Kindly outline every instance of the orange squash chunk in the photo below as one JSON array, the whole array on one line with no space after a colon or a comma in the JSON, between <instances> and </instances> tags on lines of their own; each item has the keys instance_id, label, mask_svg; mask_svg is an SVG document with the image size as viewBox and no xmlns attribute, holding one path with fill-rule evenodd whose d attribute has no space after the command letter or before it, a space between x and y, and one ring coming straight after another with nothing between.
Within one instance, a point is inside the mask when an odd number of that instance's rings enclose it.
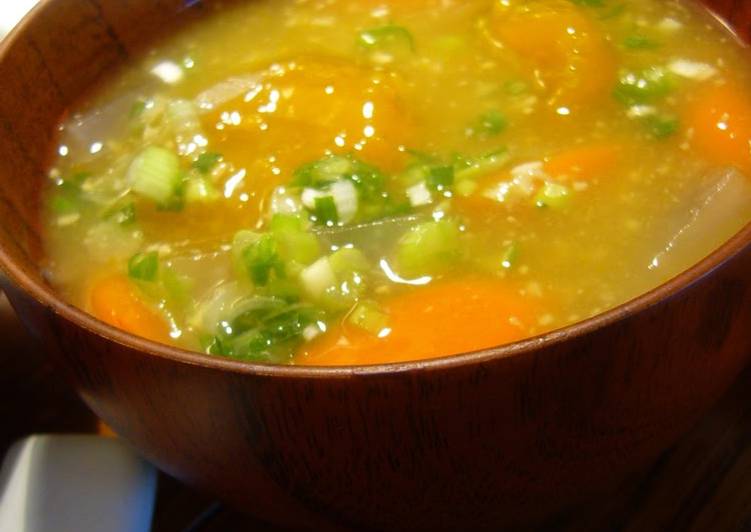
<instances>
[{"instance_id":1,"label":"orange squash chunk","mask_svg":"<svg viewBox=\"0 0 751 532\"><path fill-rule=\"evenodd\" d=\"M557 154L549 158L545 165L545 172L555 178L567 177L573 180L592 180L617 167L621 157L622 151L621 146L610 144L594 144L575 148Z\"/></svg>"},{"instance_id":2,"label":"orange squash chunk","mask_svg":"<svg viewBox=\"0 0 751 532\"><path fill-rule=\"evenodd\" d=\"M585 104L596 98L608 97L616 78L614 54L602 31L597 27L596 23L581 10L566 0L511 0L506 2L496 1L488 26L491 37L498 45L516 52L522 61L531 64L530 77L537 77L547 88L551 104L555 106Z\"/></svg>"},{"instance_id":3,"label":"orange squash chunk","mask_svg":"<svg viewBox=\"0 0 751 532\"><path fill-rule=\"evenodd\" d=\"M263 73L256 88L225 103L207 115L206 119L212 145L227 158L239 165L251 167L253 175L262 169L258 181L267 186L286 182L294 170L302 164L319 159L329 153L353 153L365 161L393 171L398 170L404 162L404 154L399 150L411 137L412 127L390 75L339 60L310 58L278 65ZM265 168L253 168L260 161Z\"/></svg>"},{"instance_id":4,"label":"orange squash chunk","mask_svg":"<svg viewBox=\"0 0 751 532\"><path fill-rule=\"evenodd\" d=\"M751 173L751 93L734 84L720 86L707 86L700 90L687 109L685 119L687 125L693 130L692 145L709 162L720 165L733 165L745 172Z\"/></svg>"},{"instance_id":5,"label":"orange squash chunk","mask_svg":"<svg viewBox=\"0 0 751 532\"><path fill-rule=\"evenodd\" d=\"M163 343L170 343L169 328L165 320L141 300L127 277L123 275L112 275L96 281L90 291L89 299L91 314L108 324L133 334L155 341Z\"/></svg>"}]
</instances>

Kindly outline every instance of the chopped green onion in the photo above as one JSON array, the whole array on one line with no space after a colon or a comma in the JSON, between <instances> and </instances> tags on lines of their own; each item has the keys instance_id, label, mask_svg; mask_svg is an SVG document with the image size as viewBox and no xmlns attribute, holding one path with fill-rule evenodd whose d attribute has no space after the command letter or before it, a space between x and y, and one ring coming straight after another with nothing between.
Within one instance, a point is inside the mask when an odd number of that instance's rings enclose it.
<instances>
[{"instance_id":1,"label":"chopped green onion","mask_svg":"<svg viewBox=\"0 0 751 532\"><path fill-rule=\"evenodd\" d=\"M504 148L474 159L467 160L463 166L456 171L455 176L457 181L476 178L501 169L507 164L510 159L510 153Z\"/></svg>"},{"instance_id":2,"label":"chopped green onion","mask_svg":"<svg viewBox=\"0 0 751 532\"><path fill-rule=\"evenodd\" d=\"M351 273L362 273L369 270L370 266L364 254L359 250L355 248L342 248L329 256L329 264L336 277L340 278Z\"/></svg>"},{"instance_id":3,"label":"chopped green onion","mask_svg":"<svg viewBox=\"0 0 751 532\"><path fill-rule=\"evenodd\" d=\"M674 116L658 115L653 115L645 118L644 120L650 134L657 139L665 139L675 134L680 127L680 122L678 118Z\"/></svg>"},{"instance_id":4,"label":"chopped green onion","mask_svg":"<svg viewBox=\"0 0 751 532\"><path fill-rule=\"evenodd\" d=\"M389 322L389 318L387 314L381 310L377 304L371 301L359 301L356 305L348 317L348 322L376 336L383 333L388 327Z\"/></svg>"},{"instance_id":5,"label":"chopped green onion","mask_svg":"<svg viewBox=\"0 0 751 532\"><path fill-rule=\"evenodd\" d=\"M305 231L305 224L303 220L300 216L289 214L278 213L273 215L269 225L272 232L295 231Z\"/></svg>"},{"instance_id":6,"label":"chopped green onion","mask_svg":"<svg viewBox=\"0 0 751 532\"><path fill-rule=\"evenodd\" d=\"M212 183L203 178L192 178L187 183L185 190L185 200L190 203L207 202L212 202L218 200L221 196L219 192Z\"/></svg>"},{"instance_id":7,"label":"chopped green onion","mask_svg":"<svg viewBox=\"0 0 751 532\"><path fill-rule=\"evenodd\" d=\"M332 226L337 224L339 220L339 217L336 204L334 198L331 196L326 196L322 197L318 197L314 199L314 207L312 210L316 223L320 225Z\"/></svg>"},{"instance_id":8,"label":"chopped green onion","mask_svg":"<svg viewBox=\"0 0 751 532\"><path fill-rule=\"evenodd\" d=\"M156 280L159 270L159 256L157 251L140 253L133 256L128 263L128 272L130 278L141 281L152 282Z\"/></svg>"},{"instance_id":9,"label":"chopped green onion","mask_svg":"<svg viewBox=\"0 0 751 532\"><path fill-rule=\"evenodd\" d=\"M129 112L129 118L133 120L139 118L144 112L146 110L147 104L144 100L136 100L132 105Z\"/></svg>"},{"instance_id":10,"label":"chopped green onion","mask_svg":"<svg viewBox=\"0 0 751 532\"><path fill-rule=\"evenodd\" d=\"M428 175L426 179L426 183L429 188L440 191L447 189L454 183L454 170L453 166L438 166L436 167L431 167Z\"/></svg>"},{"instance_id":11,"label":"chopped green onion","mask_svg":"<svg viewBox=\"0 0 751 532\"><path fill-rule=\"evenodd\" d=\"M254 295L236 304L240 308L228 316L224 316L217 325L218 334L203 339L203 346L207 353L233 357L244 360L284 363L289 361L293 351L306 337L306 331L312 327L322 328L319 324L323 317L322 313L309 306L297 303L291 303L281 298Z\"/></svg>"},{"instance_id":12,"label":"chopped green onion","mask_svg":"<svg viewBox=\"0 0 751 532\"><path fill-rule=\"evenodd\" d=\"M294 173L294 177L293 184L304 187L321 188L331 183L349 175L355 170L357 163L353 160L344 156L329 156L319 160L305 164L297 169Z\"/></svg>"},{"instance_id":13,"label":"chopped green onion","mask_svg":"<svg viewBox=\"0 0 751 532\"><path fill-rule=\"evenodd\" d=\"M535 204L539 207L561 208L568 204L570 198L571 192L567 186L551 182L547 182L538 193L535 197Z\"/></svg>"},{"instance_id":14,"label":"chopped green onion","mask_svg":"<svg viewBox=\"0 0 751 532\"><path fill-rule=\"evenodd\" d=\"M66 194L60 193L53 195L49 204L51 209L55 214L64 216L81 212L80 211L80 202Z\"/></svg>"},{"instance_id":15,"label":"chopped green onion","mask_svg":"<svg viewBox=\"0 0 751 532\"><path fill-rule=\"evenodd\" d=\"M358 36L357 43L365 50L371 53L371 58L378 62L392 62L396 57L405 56L411 54L415 51L415 45L413 36L407 29L401 26L392 25L388 25L363 31Z\"/></svg>"},{"instance_id":16,"label":"chopped green onion","mask_svg":"<svg viewBox=\"0 0 751 532\"><path fill-rule=\"evenodd\" d=\"M411 277L440 273L455 263L459 256L459 246L460 230L457 223L447 220L441 220L424 223L413 228L404 235L398 243L396 253L397 268L400 274Z\"/></svg>"},{"instance_id":17,"label":"chopped green onion","mask_svg":"<svg viewBox=\"0 0 751 532\"><path fill-rule=\"evenodd\" d=\"M294 280L286 278L282 279L274 277L270 279L266 287L265 293L274 297L282 299L288 302L296 302L300 300L300 289Z\"/></svg>"},{"instance_id":18,"label":"chopped green onion","mask_svg":"<svg viewBox=\"0 0 751 532\"><path fill-rule=\"evenodd\" d=\"M204 153L198 156L198 158L194 161L192 165L194 169L198 170L202 175L208 175L213 169L222 159L222 155L217 153L210 153Z\"/></svg>"},{"instance_id":19,"label":"chopped green onion","mask_svg":"<svg viewBox=\"0 0 751 532\"><path fill-rule=\"evenodd\" d=\"M92 177L92 173L87 171L79 171L64 180L64 183L75 186L80 188L88 178Z\"/></svg>"},{"instance_id":20,"label":"chopped green onion","mask_svg":"<svg viewBox=\"0 0 751 532\"><path fill-rule=\"evenodd\" d=\"M630 106L655 102L669 94L673 90L674 84L674 79L666 70L660 67L652 67L640 72L628 71L622 72L614 93L615 98L626 105Z\"/></svg>"},{"instance_id":21,"label":"chopped green onion","mask_svg":"<svg viewBox=\"0 0 751 532\"><path fill-rule=\"evenodd\" d=\"M194 281L186 275L178 273L169 263L160 268L159 276L169 301L174 307L185 307L190 304L191 297L191 293L194 287Z\"/></svg>"},{"instance_id":22,"label":"chopped green onion","mask_svg":"<svg viewBox=\"0 0 751 532\"><path fill-rule=\"evenodd\" d=\"M242 251L242 256L246 270L254 284L260 286L264 286L269 282L272 272L278 277L284 277L285 273L284 266L278 254L276 242L272 235L265 234L261 236Z\"/></svg>"},{"instance_id":23,"label":"chopped green onion","mask_svg":"<svg viewBox=\"0 0 751 532\"><path fill-rule=\"evenodd\" d=\"M493 110L481 115L476 125L473 129L473 131L484 136L496 136L505 130L508 126L508 122L504 114L497 110Z\"/></svg>"},{"instance_id":24,"label":"chopped green onion","mask_svg":"<svg viewBox=\"0 0 751 532\"><path fill-rule=\"evenodd\" d=\"M271 225L271 231L278 245L278 252L283 261L288 262L294 262L303 265L308 265L315 261L321 254L320 245L317 238L314 234L305 231L302 220L296 216L277 214L272 218Z\"/></svg>"},{"instance_id":25,"label":"chopped green onion","mask_svg":"<svg viewBox=\"0 0 751 532\"><path fill-rule=\"evenodd\" d=\"M633 35L629 35L623 42L624 47L631 49L638 50L659 48L660 44L659 43L647 37L642 35L635 34Z\"/></svg>"},{"instance_id":26,"label":"chopped green onion","mask_svg":"<svg viewBox=\"0 0 751 532\"><path fill-rule=\"evenodd\" d=\"M188 182L186 180L186 174L180 171L179 175L178 184L173 195L166 201L157 205L158 210L162 211L179 212L183 210L186 202L186 195L185 197Z\"/></svg>"},{"instance_id":27,"label":"chopped green onion","mask_svg":"<svg viewBox=\"0 0 751 532\"><path fill-rule=\"evenodd\" d=\"M468 197L475 193L478 187L477 182L471 179L463 179L456 184L455 189L456 194L461 197Z\"/></svg>"},{"instance_id":28,"label":"chopped green onion","mask_svg":"<svg viewBox=\"0 0 751 532\"><path fill-rule=\"evenodd\" d=\"M501 268L508 270L514 267L518 258L519 252L519 248L518 243L514 242L506 247L501 256Z\"/></svg>"},{"instance_id":29,"label":"chopped green onion","mask_svg":"<svg viewBox=\"0 0 751 532\"><path fill-rule=\"evenodd\" d=\"M171 151L160 147L153 146L147 148L135 157L128 170L127 176L133 191L160 204L166 204L176 192L180 184L180 164L179 157Z\"/></svg>"}]
</instances>

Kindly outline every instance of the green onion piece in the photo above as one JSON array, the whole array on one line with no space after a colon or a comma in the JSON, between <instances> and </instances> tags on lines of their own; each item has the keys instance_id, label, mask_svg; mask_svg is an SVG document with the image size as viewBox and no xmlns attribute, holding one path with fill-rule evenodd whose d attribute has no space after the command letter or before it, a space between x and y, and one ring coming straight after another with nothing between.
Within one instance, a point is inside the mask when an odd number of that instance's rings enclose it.
<instances>
[{"instance_id":1,"label":"green onion piece","mask_svg":"<svg viewBox=\"0 0 751 532\"><path fill-rule=\"evenodd\" d=\"M430 165L417 163L410 166L398 176L400 182L406 187L412 186L422 182L426 181L430 173Z\"/></svg>"},{"instance_id":2,"label":"green onion piece","mask_svg":"<svg viewBox=\"0 0 751 532\"><path fill-rule=\"evenodd\" d=\"M271 231L277 243L279 255L284 262L307 266L320 257L321 251L318 239L314 234L304 230L302 220L296 216L277 214L271 219Z\"/></svg>"},{"instance_id":3,"label":"green onion piece","mask_svg":"<svg viewBox=\"0 0 751 532\"><path fill-rule=\"evenodd\" d=\"M92 177L92 173L87 171L80 171L73 174L69 177L64 180L64 183L75 186L80 188L84 183L87 180Z\"/></svg>"},{"instance_id":4,"label":"green onion piece","mask_svg":"<svg viewBox=\"0 0 751 532\"><path fill-rule=\"evenodd\" d=\"M316 222L320 225L332 226L337 224L339 220L338 212L334 198L330 196L315 198L314 203L314 208L312 211Z\"/></svg>"},{"instance_id":5,"label":"green onion piece","mask_svg":"<svg viewBox=\"0 0 751 532\"><path fill-rule=\"evenodd\" d=\"M678 118L674 116L662 115L653 115L645 118L645 123L651 136L657 139L665 139L675 134L680 127L680 122Z\"/></svg>"},{"instance_id":6,"label":"green onion piece","mask_svg":"<svg viewBox=\"0 0 751 532\"><path fill-rule=\"evenodd\" d=\"M366 50L375 50L390 53L411 52L415 52L415 44L413 36L407 29L402 26L394 25L387 25L362 31L358 36L357 43Z\"/></svg>"},{"instance_id":7,"label":"green onion piece","mask_svg":"<svg viewBox=\"0 0 751 532\"><path fill-rule=\"evenodd\" d=\"M80 202L77 200L64 193L59 193L52 196L49 204L52 211L57 215L67 215L79 213L80 207Z\"/></svg>"},{"instance_id":8,"label":"green onion piece","mask_svg":"<svg viewBox=\"0 0 751 532\"><path fill-rule=\"evenodd\" d=\"M561 208L568 204L571 195L571 191L567 186L551 182L547 182L542 188L535 197L535 204L539 207Z\"/></svg>"},{"instance_id":9,"label":"green onion piece","mask_svg":"<svg viewBox=\"0 0 751 532\"><path fill-rule=\"evenodd\" d=\"M304 187L321 188L331 183L349 175L354 171L357 165L355 161L345 156L329 156L320 160L305 164L297 169L294 173L293 185Z\"/></svg>"},{"instance_id":10,"label":"green onion piece","mask_svg":"<svg viewBox=\"0 0 751 532\"><path fill-rule=\"evenodd\" d=\"M238 334L234 333L228 338L222 339L223 351L230 356L244 360L283 363L290 361L297 346L303 342L306 330L322 318L320 313L310 307L298 304L290 304L282 300L273 298L280 306L264 312L253 312L248 316L241 316L232 322L233 331L243 331Z\"/></svg>"},{"instance_id":11,"label":"green onion piece","mask_svg":"<svg viewBox=\"0 0 751 532\"><path fill-rule=\"evenodd\" d=\"M359 301L356 305L348 317L348 322L376 336L380 334L388 328L389 320L389 316L375 303L371 301Z\"/></svg>"},{"instance_id":12,"label":"green onion piece","mask_svg":"<svg viewBox=\"0 0 751 532\"><path fill-rule=\"evenodd\" d=\"M287 301L281 298L258 295L253 295L233 303L229 315L219 316L219 322L214 325L215 329L201 339L204 349L207 353L251 361L283 363L289 362L296 349L305 339L314 337L321 328L319 324L325 317L322 313L308 305Z\"/></svg>"},{"instance_id":13,"label":"green onion piece","mask_svg":"<svg viewBox=\"0 0 751 532\"><path fill-rule=\"evenodd\" d=\"M274 233L288 231L305 231L305 225L303 219L299 216L291 214L276 213L272 217L270 224L270 230Z\"/></svg>"},{"instance_id":14,"label":"green onion piece","mask_svg":"<svg viewBox=\"0 0 751 532\"><path fill-rule=\"evenodd\" d=\"M261 234L248 230L241 230L234 234L232 243L231 252L234 269L237 276L239 277L247 275L247 270L245 265L244 254L245 250L261 238Z\"/></svg>"},{"instance_id":15,"label":"green onion piece","mask_svg":"<svg viewBox=\"0 0 751 532\"><path fill-rule=\"evenodd\" d=\"M298 285L294 280L286 278L282 279L280 278L272 277L266 286L265 293L273 297L278 298L291 303L298 302L301 297L301 291Z\"/></svg>"},{"instance_id":16,"label":"green onion piece","mask_svg":"<svg viewBox=\"0 0 751 532\"><path fill-rule=\"evenodd\" d=\"M505 130L508 126L508 122L505 116L500 111L494 110L481 115L475 127L474 126L474 131L484 136L496 136Z\"/></svg>"},{"instance_id":17,"label":"green onion piece","mask_svg":"<svg viewBox=\"0 0 751 532\"><path fill-rule=\"evenodd\" d=\"M180 185L181 178L179 157L173 152L163 148L153 146L147 148L137 155L129 167L127 175L133 191L160 204L166 204L176 193Z\"/></svg>"},{"instance_id":18,"label":"green onion piece","mask_svg":"<svg viewBox=\"0 0 751 532\"><path fill-rule=\"evenodd\" d=\"M619 81L614 92L614 96L622 103L628 106L651 103L661 99L670 93L673 89L675 84L672 76L664 69L660 67L652 67L640 72L629 71L625 71L621 73Z\"/></svg>"},{"instance_id":19,"label":"green onion piece","mask_svg":"<svg viewBox=\"0 0 751 532\"><path fill-rule=\"evenodd\" d=\"M505 166L510 159L510 155L507 150L503 148L474 159L467 160L465 164L455 172L455 177L457 181L477 178L495 171L499 170Z\"/></svg>"},{"instance_id":20,"label":"green onion piece","mask_svg":"<svg viewBox=\"0 0 751 532\"><path fill-rule=\"evenodd\" d=\"M141 281L152 282L156 280L159 272L159 256L157 251L141 253L135 255L129 260L128 267L128 273L130 278Z\"/></svg>"},{"instance_id":21,"label":"green onion piece","mask_svg":"<svg viewBox=\"0 0 751 532\"><path fill-rule=\"evenodd\" d=\"M651 49L657 48L661 45L659 43L647 37L642 35L635 34L633 35L629 35L623 42L624 47L630 49L636 50Z\"/></svg>"},{"instance_id":22,"label":"green onion piece","mask_svg":"<svg viewBox=\"0 0 751 532\"><path fill-rule=\"evenodd\" d=\"M440 166L436 167L431 167L428 175L426 179L426 183L428 187L434 190L441 191L449 188L454 182L454 170L453 166Z\"/></svg>"},{"instance_id":23,"label":"green onion piece","mask_svg":"<svg viewBox=\"0 0 751 532\"><path fill-rule=\"evenodd\" d=\"M329 256L329 263L332 270L338 279L355 272L360 273L366 272L370 269L370 265L365 256L360 250L353 248L342 248Z\"/></svg>"},{"instance_id":24,"label":"green onion piece","mask_svg":"<svg viewBox=\"0 0 751 532\"><path fill-rule=\"evenodd\" d=\"M254 284L260 286L264 286L269 282L272 272L279 277L284 277L285 273L284 266L278 254L276 242L272 235L267 234L261 236L254 242L245 248L242 252L242 256L246 270Z\"/></svg>"},{"instance_id":25,"label":"green onion piece","mask_svg":"<svg viewBox=\"0 0 751 532\"><path fill-rule=\"evenodd\" d=\"M198 170L202 175L208 175L213 169L222 159L222 155L217 153L210 153L204 153L198 156L198 158L194 161L192 165L194 169Z\"/></svg>"},{"instance_id":26,"label":"green onion piece","mask_svg":"<svg viewBox=\"0 0 751 532\"><path fill-rule=\"evenodd\" d=\"M184 195L186 201L190 203L198 203L202 202L206 203L215 201L221 198L221 195L214 185L204 178L191 178L186 185Z\"/></svg>"},{"instance_id":27,"label":"green onion piece","mask_svg":"<svg viewBox=\"0 0 751 532\"><path fill-rule=\"evenodd\" d=\"M202 339L202 344L204 352L207 354L222 356L231 356L232 353L228 346L226 346L221 337L217 335L218 336L209 336Z\"/></svg>"},{"instance_id":28,"label":"green onion piece","mask_svg":"<svg viewBox=\"0 0 751 532\"><path fill-rule=\"evenodd\" d=\"M519 252L519 248L518 243L514 242L505 248L501 256L501 267L507 270L512 269L515 265L518 258Z\"/></svg>"},{"instance_id":29,"label":"green onion piece","mask_svg":"<svg viewBox=\"0 0 751 532\"><path fill-rule=\"evenodd\" d=\"M471 179L463 179L457 183L454 190L458 196L466 198L470 196L476 192L478 188L477 182Z\"/></svg>"},{"instance_id":30,"label":"green onion piece","mask_svg":"<svg viewBox=\"0 0 751 532\"><path fill-rule=\"evenodd\" d=\"M132 105L129 112L129 118L132 120L139 118L143 114L146 109L147 103L143 100L136 100Z\"/></svg>"},{"instance_id":31,"label":"green onion piece","mask_svg":"<svg viewBox=\"0 0 751 532\"><path fill-rule=\"evenodd\" d=\"M186 275L179 273L169 263L161 266L159 275L161 283L166 293L169 303L176 308L186 308L191 304L192 292L195 284L193 280Z\"/></svg>"},{"instance_id":32,"label":"green onion piece","mask_svg":"<svg viewBox=\"0 0 751 532\"><path fill-rule=\"evenodd\" d=\"M404 235L398 243L396 253L397 270L400 274L411 277L441 273L455 263L460 256L460 230L457 223L447 220L425 222L413 228Z\"/></svg>"}]
</instances>

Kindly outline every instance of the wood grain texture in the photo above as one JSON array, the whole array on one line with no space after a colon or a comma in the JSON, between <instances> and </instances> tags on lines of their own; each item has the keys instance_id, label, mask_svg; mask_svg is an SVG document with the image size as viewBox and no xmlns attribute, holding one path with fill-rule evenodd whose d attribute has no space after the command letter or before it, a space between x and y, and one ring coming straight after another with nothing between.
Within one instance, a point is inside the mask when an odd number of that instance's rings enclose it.
<instances>
[{"instance_id":1,"label":"wood grain texture","mask_svg":"<svg viewBox=\"0 0 751 532\"><path fill-rule=\"evenodd\" d=\"M588 322L508 347L443 360L370 368L317 369L258 366L182 352L121 333L66 305L44 283L34 259L39 255L38 201L55 121L77 96L138 49L152 32L190 15L179 1L48 0L0 52L0 73L10 86L0 97L0 267L8 271L7 293L17 311L94 411L166 471L190 483L204 487L240 509L281 525L332 530L350 528L421 530L487 529L542 521L560 509L605 490L652 461L703 415L737 376L751 356L751 226L694 269L652 293ZM715 9L731 9L740 28L750 17L743 5L717 1Z\"/></svg>"},{"instance_id":2,"label":"wood grain texture","mask_svg":"<svg viewBox=\"0 0 751 532\"><path fill-rule=\"evenodd\" d=\"M654 465L631 476L612 493L599 493L584 503L570 508L550 518L537 530L561 532L686 532L748 532L751 528L751 368L744 372L725 396L678 444L661 455ZM0 294L0 332L4 341L0 349L0 406L4 422L0 428L0 450L6 449L16 439L31 433L46 432L91 432L94 428L94 418L62 381L22 327ZM205 510L213 506L214 497L193 490L168 476L161 475L152 532L181 532ZM200 530L204 532L279 532L283 530L221 506Z\"/></svg>"}]
</instances>

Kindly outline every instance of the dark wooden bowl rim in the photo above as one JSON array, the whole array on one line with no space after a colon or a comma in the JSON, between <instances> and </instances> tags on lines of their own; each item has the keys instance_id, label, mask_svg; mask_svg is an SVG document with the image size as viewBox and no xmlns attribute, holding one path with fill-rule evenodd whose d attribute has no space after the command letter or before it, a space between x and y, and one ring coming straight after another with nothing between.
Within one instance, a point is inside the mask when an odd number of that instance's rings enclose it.
<instances>
[{"instance_id":1,"label":"dark wooden bowl rim","mask_svg":"<svg viewBox=\"0 0 751 532\"><path fill-rule=\"evenodd\" d=\"M305 366L258 364L203 354L157 343L128 333L102 322L80 309L62 300L49 285L35 281L21 266L15 264L0 246L0 270L4 270L12 281L28 294L60 316L91 332L124 346L154 356L181 363L232 372L290 378L340 378L356 375L367 375L443 369L532 353L542 346L551 346L592 332L647 309L671 298L709 274L751 244L751 222L741 231L694 266L654 289L612 309L577 323L540 335L502 346L428 360L362 366ZM14 43L21 37L30 21L50 3L57 0L41 0L0 44L0 62L4 61Z\"/></svg>"}]
</instances>

